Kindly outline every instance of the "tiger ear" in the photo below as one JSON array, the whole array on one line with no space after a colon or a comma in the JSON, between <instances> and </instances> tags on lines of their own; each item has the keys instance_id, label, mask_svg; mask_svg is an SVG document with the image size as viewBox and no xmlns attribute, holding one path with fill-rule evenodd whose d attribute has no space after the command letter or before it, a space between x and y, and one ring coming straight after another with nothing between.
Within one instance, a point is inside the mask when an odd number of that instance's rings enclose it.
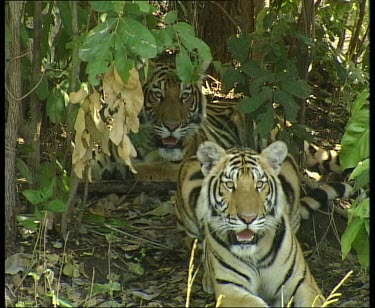
<instances>
[{"instance_id":1,"label":"tiger ear","mask_svg":"<svg viewBox=\"0 0 375 308\"><path fill-rule=\"evenodd\" d=\"M282 141L276 141L271 144L262 151L261 155L267 162L275 172L276 175L279 174L281 165L284 161L288 153L288 149L286 143Z\"/></svg>"},{"instance_id":2,"label":"tiger ear","mask_svg":"<svg viewBox=\"0 0 375 308\"><path fill-rule=\"evenodd\" d=\"M222 156L226 154L225 150L218 145L214 143L209 141L206 141L200 145L197 152L197 157L201 164L201 169L204 176L206 176L214 166L215 166Z\"/></svg>"}]
</instances>

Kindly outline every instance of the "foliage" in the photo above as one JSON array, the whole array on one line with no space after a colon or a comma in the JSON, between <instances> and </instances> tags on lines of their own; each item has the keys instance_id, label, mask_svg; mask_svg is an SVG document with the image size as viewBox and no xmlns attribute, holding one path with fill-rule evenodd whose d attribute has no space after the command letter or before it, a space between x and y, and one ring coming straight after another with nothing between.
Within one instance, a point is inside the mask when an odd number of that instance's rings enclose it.
<instances>
[{"instance_id":1,"label":"foliage","mask_svg":"<svg viewBox=\"0 0 375 308\"><path fill-rule=\"evenodd\" d=\"M300 109L299 100L305 100L310 94L310 88L305 81L299 78L298 74L296 58L289 56L289 43L298 38L306 46L312 46L312 40L303 34L297 27L296 23L291 14L277 13L270 9L266 9L258 15L257 23L258 27L256 32L233 36L228 39L228 49L236 63L235 67L226 65L221 67L222 77L222 91L226 93L233 89L235 93L242 93L243 97L239 104L239 110L250 115L256 124L256 128L254 132L254 139L258 134L263 139L277 125L274 105L282 107L286 121L296 122L299 109ZM300 126L294 126L295 135L303 135L304 128Z\"/></svg>"},{"instance_id":2,"label":"foliage","mask_svg":"<svg viewBox=\"0 0 375 308\"><path fill-rule=\"evenodd\" d=\"M368 90L364 90L358 97L354 103L351 116L341 143L342 147L340 158L343 168L355 168L349 178L355 180L355 190L362 189L368 190L370 174L369 161L369 108L368 99L369 95ZM356 252L361 265L365 268L369 268L369 247L370 219L369 212L370 210L369 197L364 198L366 199L355 202L349 210L349 220L348 225L341 239L343 257L344 259L353 247Z\"/></svg>"},{"instance_id":3,"label":"foliage","mask_svg":"<svg viewBox=\"0 0 375 308\"><path fill-rule=\"evenodd\" d=\"M103 155L111 155L109 148L112 142L116 147L119 155L132 172L137 173L130 162L136 155L136 151L128 135L130 133L138 133L139 129L138 115L143 105L143 94L138 73L144 65L144 76L148 69L147 60L153 58L166 49L177 50L176 63L177 73L183 83L191 83L198 79L211 59L210 49L204 42L195 37L193 29L189 24L177 21L177 12L171 11L164 15L163 21L164 27L159 27L155 13L157 9L148 3L143 2L91 1L90 6L99 13L99 24L87 33L79 50L81 60L87 62L86 72L88 76L88 84L82 84L81 90L77 92L72 92L70 97L73 104L80 103L80 107L75 124L76 134L75 138L76 142L72 160L76 174L82 179L86 165L89 180L93 181L92 168ZM103 110L100 98L103 94L106 107L105 112L110 113L107 118L111 118L112 123L110 129L99 115ZM101 145L101 151L91 152L96 145ZM100 85L101 89L97 90L93 87Z\"/></svg>"},{"instance_id":4,"label":"foliage","mask_svg":"<svg viewBox=\"0 0 375 308\"><path fill-rule=\"evenodd\" d=\"M19 222L26 228L32 230L36 230L39 222L43 220L46 212L60 213L65 211L65 204L67 200L69 191L69 178L66 172L57 161L56 165L59 169L59 175L52 177L54 167L51 163L47 162L42 164L35 182L39 183L38 189L27 189L22 191L23 196L34 206L34 214L30 216L26 216L20 215L18 218ZM18 159L17 168L21 176L29 182L33 182L34 180L28 167L21 159Z\"/></svg>"},{"instance_id":5,"label":"foliage","mask_svg":"<svg viewBox=\"0 0 375 308\"><path fill-rule=\"evenodd\" d=\"M80 58L88 64L86 70L90 84L95 85L99 84L97 77L106 73L112 62L125 84L129 77L129 71L138 64L150 58L154 58L159 54L167 49L180 51L176 60L179 76L183 82L190 83L198 79L202 64L211 61L211 55L209 47L202 41L195 37L193 29L189 24L177 21L177 11L171 11L165 14L162 28L158 27L158 20L154 14L157 9L148 3L141 1L128 2L108 1L90 1L91 8L100 13L100 23L87 33L79 52Z\"/></svg>"}]
</instances>

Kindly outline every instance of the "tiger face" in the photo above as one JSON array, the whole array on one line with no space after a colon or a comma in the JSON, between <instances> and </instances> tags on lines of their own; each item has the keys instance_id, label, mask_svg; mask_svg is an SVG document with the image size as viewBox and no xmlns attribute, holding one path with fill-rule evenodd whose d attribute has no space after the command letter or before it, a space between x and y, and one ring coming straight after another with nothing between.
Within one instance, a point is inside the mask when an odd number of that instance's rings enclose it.
<instances>
[{"instance_id":1,"label":"tiger face","mask_svg":"<svg viewBox=\"0 0 375 308\"><path fill-rule=\"evenodd\" d=\"M286 144L280 141L274 143L260 154L248 149L233 149L226 151L211 142L206 142L199 147L197 156L202 165L202 171L205 176L202 186L201 198L208 198L208 206L197 207L198 217L210 217L206 224L210 232L228 246L233 253L243 256L252 255L260 238L270 230L276 230L282 219L285 203L283 192L276 190L281 186L277 177L280 167L287 155L287 149Z\"/></svg>"},{"instance_id":2,"label":"tiger face","mask_svg":"<svg viewBox=\"0 0 375 308\"><path fill-rule=\"evenodd\" d=\"M168 161L180 161L184 156L184 147L188 139L198 132L206 116L206 100L201 91L201 81L191 84L184 84L179 80L174 67L169 65L160 65L159 63L154 73L144 87L144 93L145 99L143 113L141 119L141 123L153 126L153 137L155 142L155 146L158 150L161 157Z\"/></svg>"}]
</instances>

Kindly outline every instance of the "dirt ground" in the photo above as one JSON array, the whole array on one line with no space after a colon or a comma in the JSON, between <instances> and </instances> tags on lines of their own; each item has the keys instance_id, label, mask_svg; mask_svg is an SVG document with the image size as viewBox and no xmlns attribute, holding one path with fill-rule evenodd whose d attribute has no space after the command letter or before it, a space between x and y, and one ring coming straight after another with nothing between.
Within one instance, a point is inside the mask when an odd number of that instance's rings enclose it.
<instances>
[{"instance_id":1,"label":"dirt ground","mask_svg":"<svg viewBox=\"0 0 375 308\"><path fill-rule=\"evenodd\" d=\"M12 275L6 275L6 293L9 298L8 307L21 302L28 306L50 306L52 302L52 290L69 305L85 307L99 306L104 307L170 307L185 306L186 298L189 256L177 230L173 206L174 192L161 197L156 194L129 196L108 195L90 201L90 205L84 215L78 236L71 240L66 247L58 235L53 232L41 237L40 243L36 245L37 234L24 234L23 239L19 241L19 251L30 258L34 250L37 257L27 276L27 269ZM303 225L299 233L299 237L311 270L326 297L349 272L354 271L338 290L342 294L339 298L338 307L369 307L369 276L361 270L355 256L351 255L342 262L338 242L334 235L332 226L336 225L339 233L346 222L340 217L335 217L335 225L326 214L320 214ZM205 306L214 307L215 303L213 297L204 293L201 286L201 268L193 282L190 300L190 307ZM48 285L47 278L52 272L55 277L51 279L51 286ZM195 258L195 267L199 268L199 262Z\"/></svg>"},{"instance_id":2,"label":"dirt ground","mask_svg":"<svg viewBox=\"0 0 375 308\"><path fill-rule=\"evenodd\" d=\"M16 250L8 257L6 264L5 287L7 307L53 306L58 297L60 306L69 307L181 307L186 305L189 256L177 230L173 204L175 192L172 188L169 192L132 193L99 195L94 191L89 192L88 206L83 214L83 219L77 233L71 236L67 245L54 230L42 234L29 232L21 228ZM355 255L349 255L345 260L341 259L339 239L346 225L346 220L336 214L316 213L312 219L303 223L298 235L311 271L326 297L351 270L352 272L337 291L342 294L332 306L349 307L370 307L369 274L362 271ZM318 112L310 112L308 120L325 129L317 131L317 137L329 141L327 145L338 143L343 132L343 121L341 115L327 113L317 117ZM201 270L197 259L195 259L195 269L199 268L192 286L189 307L215 307L214 297L204 293L201 286ZM341 127L342 131L338 132L336 127Z\"/></svg>"}]
</instances>

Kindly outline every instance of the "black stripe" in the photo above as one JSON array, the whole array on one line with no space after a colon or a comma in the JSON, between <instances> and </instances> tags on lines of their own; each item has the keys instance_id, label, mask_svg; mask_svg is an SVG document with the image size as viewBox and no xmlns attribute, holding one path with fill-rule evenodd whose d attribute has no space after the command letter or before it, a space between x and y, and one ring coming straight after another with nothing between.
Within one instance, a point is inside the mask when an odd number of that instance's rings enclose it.
<instances>
[{"instance_id":1,"label":"black stripe","mask_svg":"<svg viewBox=\"0 0 375 308\"><path fill-rule=\"evenodd\" d=\"M286 180L286 178L282 175L278 174L280 175L278 176L281 182L282 186L284 192L290 207L288 207L289 212L291 211L293 206L295 202L295 192L290 182Z\"/></svg>"},{"instance_id":2,"label":"black stripe","mask_svg":"<svg viewBox=\"0 0 375 308\"><path fill-rule=\"evenodd\" d=\"M291 248L292 251L294 247L294 251L293 260L291 264L289 269L286 274L283 281L281 283L276 290L276 291L274 294L274 296L276 296L283 285L285 285L288 280L292 277L295 265L298 250L295 247L295 240L292 239ZM291 255L290 253L286 261L287 261Z\"/></svg>"},{"instance_id":3,"label":"black stripe","mask_svg":"<svg viewBox=\"0 0 375 308\"><path fill-rule=\"evenodd\" d=\"M283 217L280 223L277 227L277 229L275 233L275 236L269 250L265 255L264 257L259 260L259 266L262 268L266 268L273 264L280 249L280 247L286 234L285 221ZM270 258L272 258L266 264L265 261Z\"/></svg>"},{"instance_id":4,"label":"black stripe","mask_svg":"<svg viewBox=\"0 0 375 308\"><path fill-rule=\"evenodd\" d=\"M234 272L238 275L244 278L245 280L250 282L251 280L251 278L244 273L242 272L237 271L237 270L224 261L218 253L215 252L217 251L212 251L216 259L222 266L230 271ZM225 247L224 247L222 248L228 251L229 250ZM235 255L234 258L236 258ZM256 270L255 268L254 270Z\"/></svg>"},{"instance_id":5,"label":"black stripe","mask_svg":"<svg viewBox=\"0 0 375 308\"><path fill-rule=\"evenodd\" d=\"M189 177L189 180L198 180L202 179L202 181L204 177L201 171L202 170L199 170L195 172Z\"/></svg>"},{"instance_id":6,"label":"black stripe","mask_svg":"<svg viewBox=\"0 0 375 308\"><path fill-rule=\"evenodd\" d=\"M190 194L189 195L189 205L194 205L196 208L197 202L197 200L199 196L201 189L201 187L199 186L191 190ZM195 211L194 212L195 214Z\"/></svg>"},{"instance_id":7,"label":"black stripe","mask_svg":"<svg viewBox=\"0 0 375 308\"><path fill-rule=\"evenodd\" d=\"M293 291L290 297L290 298L294 297L298 289L304 280L305 280L306 276L307 269L306 267L306 263L305 265L304 271L303 273L303 277L297 282Z\"/></svg>"},{"instance_id":8,"label":"black stripe","mask_svg":"<svg viewBox=\"0 0 375 308\"><path fill-rule=\"evenodd\" d=\"M234 285L241 289L246 291L247 292L251 294L254 294L251 291L242 285L240 285L231 281L220 279L215 279L215 280L218 284L225 285Z\"/></svg>"}]
</instances>

